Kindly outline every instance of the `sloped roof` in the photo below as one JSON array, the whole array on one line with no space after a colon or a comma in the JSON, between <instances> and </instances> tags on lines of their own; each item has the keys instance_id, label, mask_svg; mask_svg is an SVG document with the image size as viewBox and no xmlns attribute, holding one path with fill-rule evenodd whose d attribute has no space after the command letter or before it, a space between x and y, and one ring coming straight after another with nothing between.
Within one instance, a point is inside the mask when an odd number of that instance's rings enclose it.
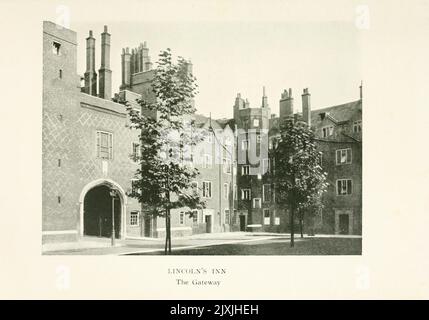
<instances>
[{"instance_id":1,"label":"sloped roof","mask_svg":"<svg viewBox=\"0 0 429 320\"><path fill-rule=\"evenodd\" d=\"M339 105L323 108L311 111L311 118L312 124L316 124L322 120L321 114L329 115L330 118L336 120L334 121L341 122L348 121L358 110L362 111L362 101L360 100L355 101Z\"/></svg>"}]
</instances>

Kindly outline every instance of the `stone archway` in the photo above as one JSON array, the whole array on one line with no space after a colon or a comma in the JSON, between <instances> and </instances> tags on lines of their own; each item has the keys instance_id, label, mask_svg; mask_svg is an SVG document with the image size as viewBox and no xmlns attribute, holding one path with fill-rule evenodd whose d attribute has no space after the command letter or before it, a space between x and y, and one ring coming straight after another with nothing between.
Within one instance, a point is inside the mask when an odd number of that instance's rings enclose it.
<instances>
[{"instance_id":1,"label":"stone archway","mask_svg":"<svg viewBox=\"0 0 429 320\"><path fill-rule=\"evenodd\" d=\"M124 190L119 184L109 179L99 179L89 183L83 188L79 198L80 216L80 226L79 231L81 238L85 235L98 235L106 237L111 233L111 227L108 232L106 225L111 224L111 210L112 206L111 202L111 198L108 194L111 188L116 189L118 192L119 198L115 204L115 212L120 211L120 214L115 215L115 233L119 234L120 239L124 239L126 236L126 214L127 198ZM97 201L101 201L98 205ZM106 212L101 212L106 209Z\"/></svg>"}]
</instances>

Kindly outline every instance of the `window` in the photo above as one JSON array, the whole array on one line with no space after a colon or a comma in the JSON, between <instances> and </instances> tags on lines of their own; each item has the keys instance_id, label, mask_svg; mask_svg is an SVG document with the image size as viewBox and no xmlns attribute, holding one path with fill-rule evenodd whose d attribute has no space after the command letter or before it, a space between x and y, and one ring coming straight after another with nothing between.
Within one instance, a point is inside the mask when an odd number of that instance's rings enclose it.
<instances>
[{"instance_id":1,"label":"window","mask_svg":"<svg viewBox=\"0 0 429 320\"><path fill-rule=\"evenodd\" d=\"M251 198L251 190L249 189L241 189L241 199L244 200L250 200Z\"/></svg>"},{"instance_id":2,"label":"window","mask_svg":"<svg viewBox=\"0 0 429 320\"><path fill-rule=\"evenodd\" d=\"M264 184L263 187L263 201L265 202L269 202L271 199L271 185L269 184Z\"/></svg>"},{"instance_id":3,"label":"window","mask_svg":"<svg viewBox=\"0 0 429 320\"><path fill-rule=\"evenodd\" d=\"M107 132L99 131L97 131L97 156L98 158L107 159L112 159L113 152L112 147L112 134Z\"/></svg>"},{"instance_id":4,"label":"window","mask_svg":"<svg viewBox=\"0 0 429 320\"><path fill-rule=\"evenodd\" d=\"M329 126L327 127L323 127L322 130L322 134L323 138L326 138L332 135L333 135L333 128L334 130L333 126Z\"/></svg>"},{"instance_id":5,"label":"window","mask_svg":"<svg viewBox=\"0 0 429 320\"><path fill-rule=\"evenodd\" d=\"M336 163L337 165L346 164L351 164L352 162L352 151L349 147L348 149L340 149L336 150Z\"/></svg>"},{"instance_id":6,"label":"window","mask_svg":"<svg viewBox=\"0 0 429 320\"><path fill-rule=\"evenodd\" d=\"M58 42L54 41L53 43L52 50L54 54L59 56L60 54L61 56L61 50L60 52L61 44Z\"/></svg>"},{"instance_id":7,"label":"window","mask_svg":"<svg viewBox=\"0 0 429 320\"><path fill-rule=\"evenodd\" d=\"M210 154L205 154L204 157L203 168L211 168L212 166L212 158Z\"/></svg>"},{"instance_id":8,"label":"window","mask_svg":"<svg viewBox=\"0 0 429 320\"><path fill-rule=\"evenodd\" d=\"M249 148L249 141L247 140L242 140L242 150L248 150Z\"/></svg>"},{"instance_id":9,"label":"window","mask_svg":"<svg viewBox=\"0 0 429 320\"><path fill-rule=\"evenodd\" d=\"M212 196L212 183L209 181L204 181L203 184L203 197L206 198L211 198Z\"/></svg>"},{"instance_id":10,"label":"window","mask_svg":"<svg viewBox=\"0 0 429 320\"><path fill-rule=\"evenodd\" d=\"M259 127L259 122L260 124L259 119L253 119L253 126L255 127Z\"/></svg>"},{"instance_id":11,"label":"window","mask_svg":"<svg viewBox=\"0 0 429 320\"><path fill-rule=\"evenodd\" d=\"M179 219L181 220L179 221L182 226L184 223L184 218L185 214L182 212L181 211Z\"/></svg>"},{"instance_id":12,"label":"window","mask_svg":"<svg viewBox=\"0 0 429 320\"><path fill-rule=\"evenodd\" d=\"M211 132L210 131L207 137L207 142L208 144L212 144L213 142L213 137Z\"/></svg>"},{"instance_id":13,"label":"window","mask_svg":"<svg viewBox=\"0 0 429 320\"><path fill-rule=\"evenodd\" d=\"M262 174L269 173L270 171L270 159L263 159L262 164Z\"/></svg>"},{"instance_id":14,"label":"window","mask_svg":"<svg viewBox=\"0 0 429 320\"><path fill-rule=\"evenodd\" d=\"M139 226L139 212L137 211L132 211L130 214L130 225L133 226Z\"/></svg>"},{"instance_id":15,"label":"window","mask_svg":"<svg viewBox=\"0 0 429 320\"><path fill-rule=\"evenodd\" d=\"M192 181L191 183L191 187L192 191L198 194L198 182L196 181Z\"/></svg>"},{"instance_id":16,"label":"window","mask_svg":"<svg viewBox=\"0 0 429 320\"><path fill-rule=\"evenodd\" d=\"M263 210L264 220L264 225L269 225L270 223L270 211L269 209L265 209Z\"/></svg>"},{"instance_id":17,"label":"window","mask_svg":"<svg viewBox=\"0 0 429 320\"><path fill-rule=\"evenodd\" d=\"M227 199L225 200L229 199L229 185L228 183L224 183L223 186L223 191L224 199Z\"/></svg>"},{"instance_id":18,"label":"window","mask_svg":"<svg viewBox=\"0 0 429 320\"><path fill-rule=\"evenodd\" d=\"M242 168L242 175L249 175L250 170L250 166L248 165L243 165Z\"/></svg>"},{"instance_id":19,"label":"window","mask_svg":"<svg viewBox=\"0 0 429 320\"><path fill-rule=\"evenodd\" d=\"M231 160L226 158L224 158L223 161L223 172L227 174L231 174Z\"/></svg>"},{"instance_id":20,"label":"window","mask_svg":"<svg viewBox=\"0 0 429 320\"><path fill-rule=\"evenodd\" d=\"M198 224L198 210L193 210L192 213L193 224L195 225Z\"/></svg>"},{"instance_id":21,"label":"window","mask_svg":"<svg viewBox=\"0 0 429 320\"><path fill-rule=\"evenodd\" d=\"M225 209L224 212L225 220L225 224L230 224L230 211L229 209Z\"/></svg>"},{"instance_id":22,"label":"window","mask_svg":"<svg viewBox=\"0 0 429 320\"><path fill-rule=\"evenodd\" d=\"M63 76L62 70L63 69L59 69L59 78L62 79L62 74Z\"/></svg>"},{"instance_id":23,"label":"window","mask_svg":"<svg viewBox=\"0 0 429 320\"><path fill-rule=\"evenodd\" d=\"M337 181L337 195L350 195L352 192L352 180L350 179L340 179L338 180Z\"/></svg>"},{"instance_id":24,"label":"window","mask_svg":"<svg viewBox=\"0 0 429 320\"><path fill-rule=\"evenodd\" d=\"M133 159L138 159L136 158L140 156L140 148L138 143L132 143L132 151Z\"/></svg>"},{"instance_id":25,"label":"window","mask_svg":"<svg viewBox=\"0 0 429 320\"><path fill-rule=\"evenodd\" d=\"M353 126L353 131L354 133L358 133L361 132L362 128L362 121L360 120L356 120L358 121L354 121Z\"/></svg>"},{"instance_id":26,"label":"window","mask_svg":"<svg viewBox=\"0 0 429 320\"><path fill-rule=\"evenodd\" d=\"M134 195L138 194L139 188L138 189L138 184L139 180L135 179L132 179L131 182L131 193Z\"/></svg>"},{"instance_id":27,"label":"window","mask_svg":"<svg viewBox=\"0 0 429 320\"><path fill-rule=\"evenodd\" d=\"M261 198L254 198L253 201L253 208L261 208Z\"/></svg>"}]
</instances>

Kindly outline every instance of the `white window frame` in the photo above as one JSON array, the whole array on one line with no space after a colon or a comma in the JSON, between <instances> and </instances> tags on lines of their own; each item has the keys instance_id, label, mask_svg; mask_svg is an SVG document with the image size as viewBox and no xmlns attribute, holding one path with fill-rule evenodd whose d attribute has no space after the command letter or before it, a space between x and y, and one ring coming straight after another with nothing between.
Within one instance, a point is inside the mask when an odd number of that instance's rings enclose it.
<instances>
[{"instance_id":1,"label":"white window frame","mask_svg":"<svg viewBox=\"0 0 429 320\"><path fill-rule=\"evenodd\" d=\"M229 193L230 189L229 191L230 187L229 189L229 183L224 183L223 186L223 198L226 200L230 199L229 198Z\"/></svg>"},{"instance_id":2,"label":"white window frame","mask_svg":"<svg viewBox=\"0 0 429 320\"><path fill-rule=\"evenodd\" d=\"M269 158L266 158L262 159L262 170L263 174L270 173L270 166L271 162ZM268 170L265 170L266 169Z\"/></svg>"},{"instance_id":3,"label":"white window frame","mask_svg":"<svg viewBox=\"0 0 429 320\"><path fill-rule=\"evenodd\" d=\"M350 148L345 148L343 149L337 149L336 152L336 165L340 165L351 164L352 162L352 149ZM350 152L350 161L347 161L347 154L349 150ZM342 162L341 160L344 152L345 154L345 162Z\"/></svg>"},{"instance_id":4,"label":"white window frame","mask_svg":"<svg viewBox=\"0 0 429 320\"><path fill-rule=\"evenodd\" d=\"M199 193L199 185L198 181L191 181L190 185L192 190L195 190L198 195Z\"/></svg>"},{"instance_id":5,"label":"white window frame","mask_svg":"<svg viewBox=\"0 0 429 320\"><path fill-rule=\"evenodd\" d=\"M203 168L209 169L212 168L212 158L211 154L204 154Z\"/></svg>"},{"instance_id":6,"label":"white window frame","mask_svg":"<svg viewBox=\"0 0 429 320\"><path fill-rule=\"evenodd\" d=\"M226 209L228 208L224 209L224 220L225 224L228 224L229 225L231 221L231 214L230 209ZM227 211L228 213L228 218L230 219L227 219Z\"/></svg>"},{"instance_id":7,"label":"white window frame","mask_svg":"<svg viewBox=\"0 0 429 320\"><path fill-rule=\"evenodd\" d=\"M352 179L337 179L336 182L336 192L337 196L348 196L353 194L353 183ZM348 183L346 182L350 181L350 193L348 193L347 187ZM341 190L339 190L338 187L338 183L340 182L341 184ZM345 190L345 193L343 193L343 190ZM345 185L345 189L344 187ZM341 194L340 192L341 191Z\"/></svg>"},{"instance_id":8,"label":"white window frame","mask_svg":"<svg viewBox=\"0 0 429 320\"><path fill-rule=\"evenodd\" d=\"M223 158L223 172L226 174L231 174L231 159L227 158Z\"/></svg>"},{"instance_id":9,"label":"white window frame","mask_svg":"<svg viewBox=\"0 0 429 320\"><path fill-rule=\"evenodd\" d=\"M130 212L130 226L136 227L140 225L140 212L136 210L134 210ZM136 218L134 221L133 216L134 215L135 215L136 213ZM136 223L133 223L134 222Z\"/></svg>"},{"instance_id":10,"label":"white window frame","mask_svg":"<svg viewBox=\"0 0 429 320\"><path fill-rule=\"evenodd\" d=\"M213 136L211 131L209 131L209 134L207 136L207 143L209 144L213 144Z\"/></svg>"},{"instance_id":11,"label":"white window frame","mask_svg":"<svg viewBox=\"0 0 429 320\"><path fill-rule=\"evenodd\" d=\"M334 132L334 127L332 126L326 126L322 127L322 137L325 138L332 136ZM324 133L326 132L327 134Z\"/></svg>"},{"instance_id":12,"label":"white window frame","mask_svg":"<svg viewBox=\"0 0 429 320\"><path fill-rule=\"evenodd\" d=\"M362 120L357 120L353 122L353 133L358 133L362 131Z\"/></svg>"},{"instance_id":13,"label":"white window frame","mask_svg":"<svg viewBox=\"0 0 429 320\"><path fill-rule=\"evenodd\" d=\"M203 181L202 184L203 185L202 196L204 198L208 198L208 199L212 198L212 182L210 181ZM209 190L209 195L207 195L206 191L206 186L210 186L209 187L207 190L208 192Z\"/></svg>"},{"instance_id":14,"label":"white window frame","mask_svg":"<svg viewBox=\"0 0 429 320\"><path fill-rule=\"evenodd\" d=\"M244 165L240 168L242 169L241 172L242 176L246 176L250 174L250 165ZM245 170L246 168L247 170ZM245 172L247 171L247 173Z\"/></svg>"},{"instance_id":15,"label":"white window frame","mask_svg":"<svg viewBox=\"0 0 429 320\"><path fill-rule=\"evenodd\" d=\"M241 143L242 141L241 150L244 151L249 150L249 140L245 139L247 140L242 140Z\"/></svg>"},{"instance_id":16,"label":"white window frame","mask_svg":"<svg viewBox=\"0 0 429 320\"><path fill-rule=\"evenodd\" d=\"M113 133L106 131L100 130L96 130L95 140L96 153L96 157L100 159L107 160L113 160L113 156L114 150L113 151L114 140ZM109 147L109 156L110 157L106 158L100 156L101 153L99 149L99 140L100 142L100 149L101 147L101 134L105 134L109 136L111 145ZM99 139L100 136L100 141Z\"/></svg>"},{"instance_id":17,"label":"white window frame","mask_svg":"<svg viewBox=\"0 0 429 320\"><path fill-rule=\"evenodd\" d=\"M263 202L270 202L271 200L271 185L269 184L263 184L262 189L262 196ZM265 198L265 192L266 187L269 187L270 198L268 199Z\"/></svg>"},{"instance_id":18,"label":"white window frame","mask_svg":"<svg viewBox=\"0 0 429 320\"><path fill-rule=\"evenodd\" d=\"M137 157L140 156L140 144L136 142L133 142L132 145L132 151L133 157Z\"/></svg>"},{"instance_id":19,"label":"white window frame","mask_svg":"<svg viewBox=\"0 0 429 320\"><path fill-rule=\"evenodd\" d=\"M256 118L254 118L253 121L253 127L259 127L260 125L260 119Z\"/></svg>"},{"instance_id":20,"label":"white window frame","mask_svg":"<svg viewBox=\"0 0 429 320\"><path fill-rule=\"evenodd\" d=\"M256 209L258 209L262 208L262 199L260 198L253 198L253 203L252 207ZM259 206L256 206L256 202L260 203L259 204Z\"/></svg>"},{"instance_id":21,"label":"white window frame","mask_svg":"<svg viewBox=\"0 0 429 320\"><path fill-rule=\"evenodd\" d=\"M266 208L264 208L263 211L263 219L264 225L270 225L271 221L270 222L271 215L270 217L271 212L270 214L270 209ZM266 217L266 212L268 212L268 217Z\"/></svg>"},{"instance_id":22,"label":"white window frame","mask_svg":"<svg viewBox=\"0 0 429 320\"><path fill-rule=\"evenodd\" d=\"M193 215L192 220L193 225L197 225L199 222L199 211L197 210L192 210Z\"/></svg>"},{"instance_id":23,"label":"white window frame","mask_svg":"<svg viewBox=\"0 0 429 320\"><path fill-rule=\"evenodd\" d=\"M245 188L241 189L241 199L244 200L250 200L251 198L251 189L249 188ZM245 197L245 195L248 190L248 197Z\"/></svg>"},{"instance_id":24,"label":"white window frame","mask_svg":"<svg viewBox=\"0 0 429 320\"><path fill-rule=\"evenodd\" d=\"M134 192L134 182L138 182L140 180L136 179L131 179L131 192L134 193L133 190ZM138 193L138 188L137 191L136 193Z\"/></svg>"}]
</instances>

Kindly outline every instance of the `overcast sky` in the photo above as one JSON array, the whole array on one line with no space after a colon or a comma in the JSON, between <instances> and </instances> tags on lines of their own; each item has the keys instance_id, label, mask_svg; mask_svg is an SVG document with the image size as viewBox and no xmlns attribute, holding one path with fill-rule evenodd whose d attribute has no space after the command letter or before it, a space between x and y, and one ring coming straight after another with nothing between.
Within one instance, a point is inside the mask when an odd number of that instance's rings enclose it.
<instances>
[{"instance_id":1,"label":"overcast sky","mask_svg":"<svg viewBox=\"0 0 429 320\"><path fill-rule=\"evenodd\" d=\"M104 24L108 25L111 36L111 68L113 72L113 92L117 92L121 81L120 56L123 47L136 47L141 42L147 41L152 61L156 62L160 51L168 47L172 49L173 53L191 59L199 87L199 94L196 99L197 112L207 115L211 112L213 118L232 117L232 107L237 93L250 100L250 107L257 107L261 105L262 86L265 86L272 112L277 113L280 95L283 89L291 87L295 98L295 110L300 111L302 89L307 86L312 96L312 107L315 109L356 100L359 96L359 84L362 79L360 34L353 21L354 7L348 3L349 13L337 18L334 11L331 18L324 16L322 20L317 14L317 8L296 7L291 13L291 17L307 17L303 19L255 19L255 12L249 15L249 20L241 13L240 19L216 18L205 18L192 19L192 15L185 19L138 19L98 18L91 21L80 19L71 21L71 29L77 31L78 39L78 73L83 74L85 70L85 40L91 28L96 38L96 65L98 70L100 63L100 35ZM345 10L343 6L337 10ZM311 19L311 11L315 18Z\"/></svg>"}]
</instances>

